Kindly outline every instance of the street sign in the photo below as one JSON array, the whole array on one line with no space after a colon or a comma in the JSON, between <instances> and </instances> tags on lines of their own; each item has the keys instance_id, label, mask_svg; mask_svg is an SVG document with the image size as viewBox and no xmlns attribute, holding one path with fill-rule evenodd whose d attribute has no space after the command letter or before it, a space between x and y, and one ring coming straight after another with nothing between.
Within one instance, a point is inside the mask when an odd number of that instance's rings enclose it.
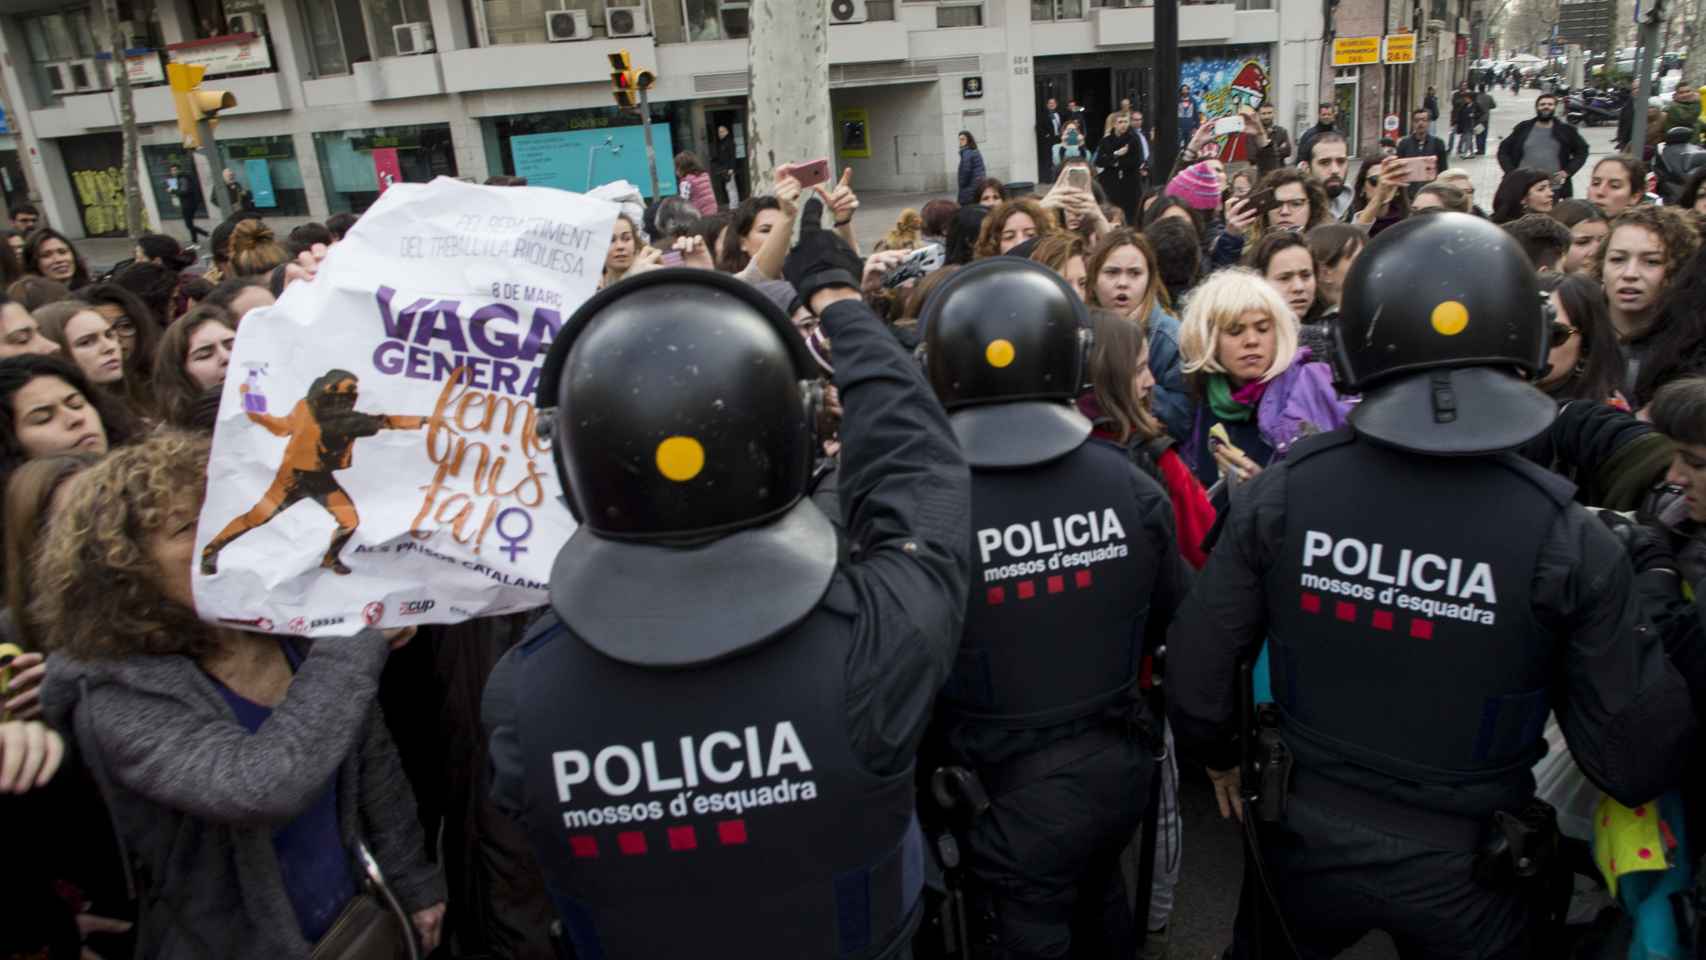
<instances>
[{"instance_id":1,"label":"street sign","mask_svg":"<svg viewBox=\"0 0 1706 960\"><path fill-rule=\"evenodd\" d=\"M1416 36L1412 33L1402 33L1385 36L1384 41L1384 61L1388 64L1405 64L1414 63L1416 59Z\"/></svg>"},{"instance_id":2,"label":"street sign","mask_svg":"<svg viewBox=\"0 0 1706 960\"><path fill-rule=\"evenodd\" d=\"M1334 39L1332 66L1351 66L1372 65L1380 63L1381 56L1382 38L1378 36L1368 37L1342 37Z\"/></svg>"}]
</instances>

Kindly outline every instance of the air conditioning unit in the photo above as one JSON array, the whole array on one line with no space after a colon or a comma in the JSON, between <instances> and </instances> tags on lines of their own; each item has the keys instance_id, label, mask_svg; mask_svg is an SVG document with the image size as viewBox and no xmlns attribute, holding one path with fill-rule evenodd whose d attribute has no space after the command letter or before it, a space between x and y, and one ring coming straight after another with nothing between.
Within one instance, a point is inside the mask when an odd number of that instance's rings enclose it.
<instances>
[{"instance_id":1,"label":"air conditioning unit","mask_svg":"<svg viewBox=\"0 0 1706 960\"><path fill-rule=\"evenodd\" d=\"M645 36L652 33L647 7L641 6L624 6L606 5L606 26L608 36L612 38Z\"/></svg>"},{"instance_id":2,"label":"air conditioning unit","mask_svg":"<svg viewBox=\"0 0 1706 960\"><path fill-rule=\"evenodd\" d=\"M742 39L748 37L750 32L749 3L745 0L725 0L720 5L720 14L724 37L728 39Z\"/></svg>"},{"instance_id":3,"label":"air conditioning unit","mask_svg":"<svg viewBox=\"0 0 1706 960\"><path fill-rule=\"evenodd\" d=\"M867 0L829 0L829 20L831 25L861 23L868 21Z\"/></svg>"},{"instance_id":4,"label":"air conditioning unit","mask_svg":"<svg viewBox=\"0 0 1706 960\"><path fill-rule=\"evenodd\" d=\"M72 83L70 75L69 64L65 62L50 62L42 64L47 76L50 89L52 93L62 95L73 91Z\"/></svg>"},{"instance_id":5,"label":"air conditioning unit","mask_svg":"<svg viewBox=\"0 0 1706 960\"><path fill-rule=\"evenodd\" d=\"M554 10L545 12L545 20L549 42L582 41L592 39L587 11L582 10Z\"/></svg>"},{"instance_id":6,"label":"air conditioning unit","mask_svg":"<svg viewBox=\"0 0 1706 960\"><path fill-rule=\"evenodd\" d=\"M72 92L82 92L95 90L101 88L101 80L97 62L93 57L68 61L66 65L68 71Z\"/></svg>"},{"instance_id":7,"label":"air conditioning unit","mask_svg":"<svg viewBox=\"0 0 1706 960\"><path fill-rule=\"evenodd\" d=\"M252 13L235 13L227 16L227 31L231 34L260 34L258 14Z\"/></svg>"},{"instance_id":8,"label":"air conditioning unit","mask_svg":"<svg viewBox=\"0 0 1706 960\"><path fill-rule=\"evenodd\" d=\"M433 53L434 47L430 24L423 22L396 24L393 29L398 56Z\"/></svg>"}]
</instances>

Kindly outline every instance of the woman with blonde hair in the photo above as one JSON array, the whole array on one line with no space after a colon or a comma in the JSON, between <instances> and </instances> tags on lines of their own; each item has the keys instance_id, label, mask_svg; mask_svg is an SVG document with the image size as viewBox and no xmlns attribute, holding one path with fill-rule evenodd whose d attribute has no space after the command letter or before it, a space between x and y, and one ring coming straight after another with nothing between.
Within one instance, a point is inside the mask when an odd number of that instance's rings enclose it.
<instances>
[{"instance_id":1,"label":"woman with blonde hair","mask_svg":"<svg viewBox=\"0 0 1706 960\"><path fill-rule=\"evenodd\" d=\"M997 206L984 218L974 250L974 258L979 259L1004 254L1025 241L1050 235L1058 230L1056 219L1048 214L1035 199L1021 198L1006 201Z\"/></svg>"},{"instance_id":2,"label":"woman with blonde hair","mask_svg":"<svg viewBox=\"0 0 1706 960\"><path fill-rule=\"evenodd\" d=\"M924 223L922 216L916 209L906 208L901 213L892 229L871 248L873 253L888 250L909 250L916 249L924 245L922 238Z\"/></svg>"},{"instance_id":3,"label":"woman with blonde hair","mask_svg":"<svg viewBox=\"0 0 1706 960\"><path fill-rule=\"evenodd\" d=\"M1211 487L1224 476L1230 484L1249 480L1301 438L1343 426L1351 404L1334 390L1332 372L1326 364L1312 361L1310 350L1298 346L1298 323L1284 297L1258 273L1246 268L1229 268L1214 273L1195 288L1186 306L1179 339L1184 369L1198 405L1181 453L1202 484Z\"/></svg>"},{"instance_id":4,"label":"woman with blonde hair","mask_svg":"<svg viewBox=\"0 0 1706 960\"><path fill-rule=\"evenodd\" d=\"M163 431L86 469L72 485L39 550L31 613L46 632L51 655L41 699L53 727L72 734L107 801L126 864L138 865L137 955L163 958L222 956L304 957L343 920L399 953L406 937L418 934L424 955L437 947L444 906L444 881L428 861L415 801L377 702L378 679L392 640L376 631L312 643L206 623L196 615L191 589L199 513L205 499L209 442L181 432ZM406 930L362 888L358 854L369 850L414 929Z\"/></svg>"}]
</instances>

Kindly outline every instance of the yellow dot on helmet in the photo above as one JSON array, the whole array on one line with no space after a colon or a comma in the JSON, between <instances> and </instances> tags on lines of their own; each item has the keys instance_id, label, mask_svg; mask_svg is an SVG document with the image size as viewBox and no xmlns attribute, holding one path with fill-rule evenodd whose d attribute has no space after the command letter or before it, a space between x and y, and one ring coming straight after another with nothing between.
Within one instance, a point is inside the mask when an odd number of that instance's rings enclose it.
<instances>
[{"instance_id":1,"label":"yellow dot on helmet","mask_svg":"<svg viewBox=\"0 0 1706 960\"><path fill-rule=\"evenodd\" d=\"M1431 316L1431 323L1436 332L1445 336L1454 336L1462 332L1468 325L1469 311L1460 301L1448 300L1437 305L1433 310Z\"/></svg>"},{"instance_id":2,"label":"yellow dot on helmet","mask_svg":"<svg viewBox=\"0 0 1706 960\"><path fill-rule=\"evenodd\" d=\"M996 339L986 346L986 360L992 366L998 368L1004 368L1012 363L1015 356L1015 349L1012 343L1005 339Z\"/></svg>"},{"instance_id":3,"label":"yellow dot on helmet","mask_svg":"<svg viewBox=\"0 0 1706 960\"><path fill-rule=\"evenodd\" d=\"M678 482L685 482L697 476L703 468L705 460L704 449L696 439L684 436L670 436L658 445L655 457L659 471L665 478Z\"/></svg>"}]
</instances>

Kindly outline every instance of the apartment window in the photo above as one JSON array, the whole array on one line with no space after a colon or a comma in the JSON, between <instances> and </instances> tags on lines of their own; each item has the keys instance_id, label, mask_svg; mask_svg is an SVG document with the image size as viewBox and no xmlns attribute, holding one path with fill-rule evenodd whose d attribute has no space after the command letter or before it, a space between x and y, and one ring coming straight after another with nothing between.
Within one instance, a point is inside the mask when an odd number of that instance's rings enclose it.
<instances>
[{"instance_id":1,"label":"apartment window","mask_svg":"<svg viewBox=\"0 0 1706 960\"><path fill-rule=\"evenodd\" d=\"M895 0L867 0L867 9L868 21L891 21L895 19Z\"/></svg>"},{"instance_id":2,"label":"apartment window","mask_svg":"<svg viewBox=\"0 0 1706 960\"><path fill-rule=\"evenodd\" d=\"M545 20L548 13L558 11L580 11L586 14L587 27L596 35L603 32L605 25L605 5L603 0L473 0L478 3L485 27L487 43L493 45L511 43L544 43L550 39Z\"/></svg>"},{"instance_id":3,"label":"apartment window","mask_svg":"<svg viewBox=\"0 0 1706 960\"><path fill-rule=\"evenodd\" d=\"M26 18L22 23L32 63L32 71L44 98L104 88L93 58L96 52L88 8Z\"/></svg>"},{"instance_id":4,"label":"apartment window","mask_svg":"<svg viewBox=\"0 0 1706 960\"><path fill-rule=\"evenodd\" d=\"M1241 11L1254 10L1266 10L1273 9L1273 0L1235 0L1236 9Z\"/></svg>"},{"instance_id":5,"label":"apartment window","mask_svg":"<svg viewBox=\"0 0 1706 960\"><path fill-rule=\"evenodd\" d=\"M367 21L371 28L374 53L379 57L389 57L420 52L431 48L432 34L430 9L427 0L363 0ZM542 16L538 26L543 31Z\"/></svg>"},{"instance_id":6,"label":"apartment window","mask_svg":"<svg viewBox=\"0 0 1706 960\"><path fill-rule=\"evenodd\" d=\"M368 61L372 58L359 0L302 0L301 7L315 74L321 77L349 74L352 63Z\"/></svg>"},{"instance_id":7,"label":"apartment window","mask_svg":"<svg viewBox=\"0 0 1706 960\"><path fill-rule=\"evenodd\" d=\"M1031 20L1036 21L1067 20L1083 19L1086 14L1086 0L1031 0Z\"/></svg>"},{"instance_id":8,"label":"apartment window","mask_svg":"<svg viewBox=\"0 0 1706 960\"><path fill-rule=\"evenodd\" d=\"M983 3L943 3L937 6L937 28L982 27L984 22Z\"/></svg>"}]
</instances>

